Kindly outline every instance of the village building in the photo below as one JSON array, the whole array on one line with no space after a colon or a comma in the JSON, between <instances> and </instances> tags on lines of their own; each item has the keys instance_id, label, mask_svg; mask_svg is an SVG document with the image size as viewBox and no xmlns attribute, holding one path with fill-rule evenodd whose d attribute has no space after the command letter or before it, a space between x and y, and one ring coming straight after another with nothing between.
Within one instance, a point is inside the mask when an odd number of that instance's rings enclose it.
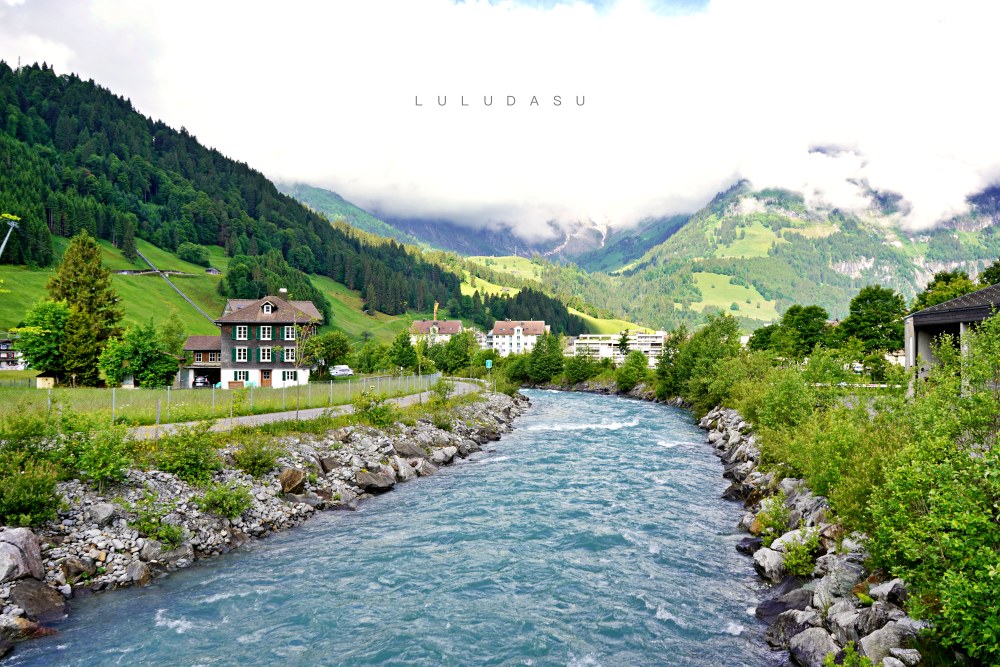
<instances>
[{"instance_id":1,"label":"village building","mask_svg":"<svg viewBox=\"0 0 1000 667\"><path fill-rule=\"evenodd\" d=\"M586 357L596 361L610 359L617 367L623 363L628 352L637 351L641 352L647 357L649 368L655 368L662 353L666 332L662 331L652 333L638 332L628 333L627 351L624 355L620 348L621 333L615 334L582 334L571 340L564 351L565 356L577 356Z\"/></svg>"},{"instance_id":2,"label":"village building","mask_svg":"<svg viewBox=\"0 0 1000 667\"><path fill-rule=\"evenodd\" d=\"M447 343L451 337L464 331L463 323L459 320L429 320L423 319L414 321L410 328L411 345L415 345L422 341L426 341L428 345L434 345L440 343Z\"/></svg>"},{"instance_id":3,"label":"village building","mask_svg":"<svg viewBox=\"0 0 1000 667\"><path fill-rule=\"evenodd\" d=\"M1000 283L924 309L911 314L904 319L904 342L905 364L907 369L917 368L919 376L925 376L930 367L937 362L932 350L932 342L945 333L959 338L980 322L993 316L1000 307Z\"/></svg>"},{"instance_id":4,"label":"village building","mask_svg":"<svg viewBox=\"0 0 1000 667\"><path fill-rule=\"evenodd\" d=\"M550 332L550 326L543 321L517 321L505 320L495 322L493 329L485 336L485 349L495 350L500 356L505 357L511 354L529 353L534 347L539 336Z\"/></svg>"},{"instance_id":5,"label":"village building","mask_svg":"<svg viewBox=\"0 0 1000 667\"><path fill-rule=\"evenodd\" d=\"M26 366L24 359L20 350L15 349L16 335L9 332L0 332L0 371L5 370L24 370Z\"/></svg>"}]
</instances>

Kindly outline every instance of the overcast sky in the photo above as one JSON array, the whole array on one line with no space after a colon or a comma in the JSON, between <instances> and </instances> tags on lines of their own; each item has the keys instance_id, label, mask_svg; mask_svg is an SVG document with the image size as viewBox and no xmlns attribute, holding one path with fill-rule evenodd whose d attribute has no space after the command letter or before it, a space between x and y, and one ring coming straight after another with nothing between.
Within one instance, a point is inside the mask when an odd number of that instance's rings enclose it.
<instances>
[{"instance_id":1,"label":"overcast sky","mask_svg":"<svg viewBox=\"0 0 1000 667\"><path fill-rule=\"evenodd\" d=\"M747 0L648 2L373 0L314 2L88 0L0 0L0 58L12 64L47 60L59 73L76 72L130 98L139 111L190 131L203 142L272 176L331 188L358 204L400 217L449 217L474 226L504 220L530 237L549 219L629 224L645 216L694 211L739 178L804 192L813 201L862 210L867 204L855 181L902 194L910 210L903 223L917 229L963 211L966 196L1000 179L1000 132L996 131L995 30L1000 23L1000 3L966 2Z\"/></svg>"}]
</instances>

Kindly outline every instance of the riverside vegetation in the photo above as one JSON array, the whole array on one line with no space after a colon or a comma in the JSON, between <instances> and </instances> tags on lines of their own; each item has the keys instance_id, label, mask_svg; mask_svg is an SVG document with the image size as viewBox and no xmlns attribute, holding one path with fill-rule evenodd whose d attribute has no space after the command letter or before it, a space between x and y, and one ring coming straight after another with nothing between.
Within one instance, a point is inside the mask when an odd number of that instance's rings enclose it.
<instances>
[{"instance_id":1,"label":"riverside vegetation","mask_svg":"<svg viewBox=\"0 0 1000 667\"><path fill-rule=\"evenodd\" d=\"M396 483L435 473L438 466L466 457L508 430L522 403L503 394L451 396L450 385L440 381L425 404L400 409L385 396L362 391L354 400L354 414L242 427L221 434L211 430L211 422L180 428L156 440L139 439L123 426L109 428L74 412L25 413L0 423L0 524L8 527L0 530L0 656L9 651L13 642L51 632L44 625L67 615L65 599L112 588L146 584L152 577L228 551L271 532L293 526L320 509L353 509L360 500L390 489Z\"/></svg>"}]
</instances>

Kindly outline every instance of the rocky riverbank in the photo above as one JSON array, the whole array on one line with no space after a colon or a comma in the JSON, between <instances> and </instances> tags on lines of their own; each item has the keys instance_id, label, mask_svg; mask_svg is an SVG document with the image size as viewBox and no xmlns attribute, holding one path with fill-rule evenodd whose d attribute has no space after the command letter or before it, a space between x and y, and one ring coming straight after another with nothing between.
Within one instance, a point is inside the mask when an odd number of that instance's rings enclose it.
<instances>
[{"instance_id":1,"label":"rocky riverbank","mask_svg":"<svg viewBox=\"0 0 1000 667\"><path fill-rule=\"evenodd\" d=\"M770 598L756 608L756 615L769 625L764 639L777 650L787 650L793 664L808 667L822 667L826 655L834 653L842 664L847 644L852 641L858 653L885 667L912 667L921 663L921 653L906 646L927 623L912 619L900 608L907 595L904 583L899 579L884 581L865 567L864 535L845 535L832 519L827 499L813 494L800 479L777 479L774 474L759 471L760 453L751 428L735 410L716 408L698 422L708 433L708 440L724 464L724 476L732 482L723 497L744 502L747 509L738 527L752 534L736 547L751 558L760 577L776 585ZM802 550L812 551L816 564L808 574L801 572ZM794 576L788 573L790 563L802 576ZM774 528L775 516L784 520L779 528Z\"/></svg>"},{"instance_id":2,"label":"rocky riverbank","mask_svg":"<svg viewBox=\"0 0 1000 667\"><path fill-rule=\"evenodd\" d=\"M258 480L234 467L232 446L221 451L226 466L214 475L214 483L240 483L250 490L252 505L238 518L230 520L202 510L199 500L203 492L173 475L157 470L129 470L125 481L100 493L76 479L58 485L67 504L56 520L35 530L7 528L0 530L0 656L8 654L15 642L56 632L50 627L67 616L66 599L141 584L199 560L217 556L271 533L298 525L320 510L354 509L362 500L392 489L395 484L436 473L439 467L469 456L510 429L527 404L527 398L496 394L454 409L452 421L445 430L423 420L410 427L399 424L387 431L358 426L345 427L322 435L278 439L284 451L275 470ZM176 526L180 543L170 548L140 533L136 526L142 506L163 516L162 522Z\"/></svg>"}]
</instances>

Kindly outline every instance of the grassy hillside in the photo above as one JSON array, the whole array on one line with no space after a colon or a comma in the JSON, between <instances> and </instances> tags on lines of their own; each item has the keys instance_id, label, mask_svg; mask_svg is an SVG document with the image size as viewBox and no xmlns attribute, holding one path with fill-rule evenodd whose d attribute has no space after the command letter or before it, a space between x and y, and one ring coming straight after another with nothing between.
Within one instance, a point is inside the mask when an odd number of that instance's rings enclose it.
<instances>
[{"instance_id":1,"label":"grassy hillside","mask_svg":"<svg viewBox=\"0 0 1000 667\"><path fill-rule=\"evenodd\" d=\"M574 258L576 264L588 271L612 272L623 268L652 248L662 243L682 227L690 216L684 215L643 220L634 227L611 230L603 247L579 255Z\"/></svg>"},{"instance_id":2,"label":"grassy hillside","mask_svg":"<svg viewBox=\"0 0 1000 667\"><path fill-rule=\"evenodd\" d=\"M376 312L373 316L363 313L363 303L358 291L351 290L325 276L312 275L310 277L314 285L330 299L332 310L332 321L321 328L321 332L336 330L344 331L349 337L356 341L362 340L366 331L374 339L381 342L389 342L402 330L407 329L414 319L431 317L426 313L410 313L400 316L391 316Z\"/></svg>"},{"instance_id":3,"label":"grassy hillside","mask_svg":"<svg viewBox=\"0 0 1000 667\"><path fill-rule=\"evenodd\" d=\"M733 284L730 276L706 272L696 272L692 275L702 295L702 300L691 304L692 309L702 312L708 307L715 307L734 315L767 321L779 318L775 302L765 300L754 287ZM733 309L732 304L736 304L737 308Z\"/></svg>"}]
</instances>

